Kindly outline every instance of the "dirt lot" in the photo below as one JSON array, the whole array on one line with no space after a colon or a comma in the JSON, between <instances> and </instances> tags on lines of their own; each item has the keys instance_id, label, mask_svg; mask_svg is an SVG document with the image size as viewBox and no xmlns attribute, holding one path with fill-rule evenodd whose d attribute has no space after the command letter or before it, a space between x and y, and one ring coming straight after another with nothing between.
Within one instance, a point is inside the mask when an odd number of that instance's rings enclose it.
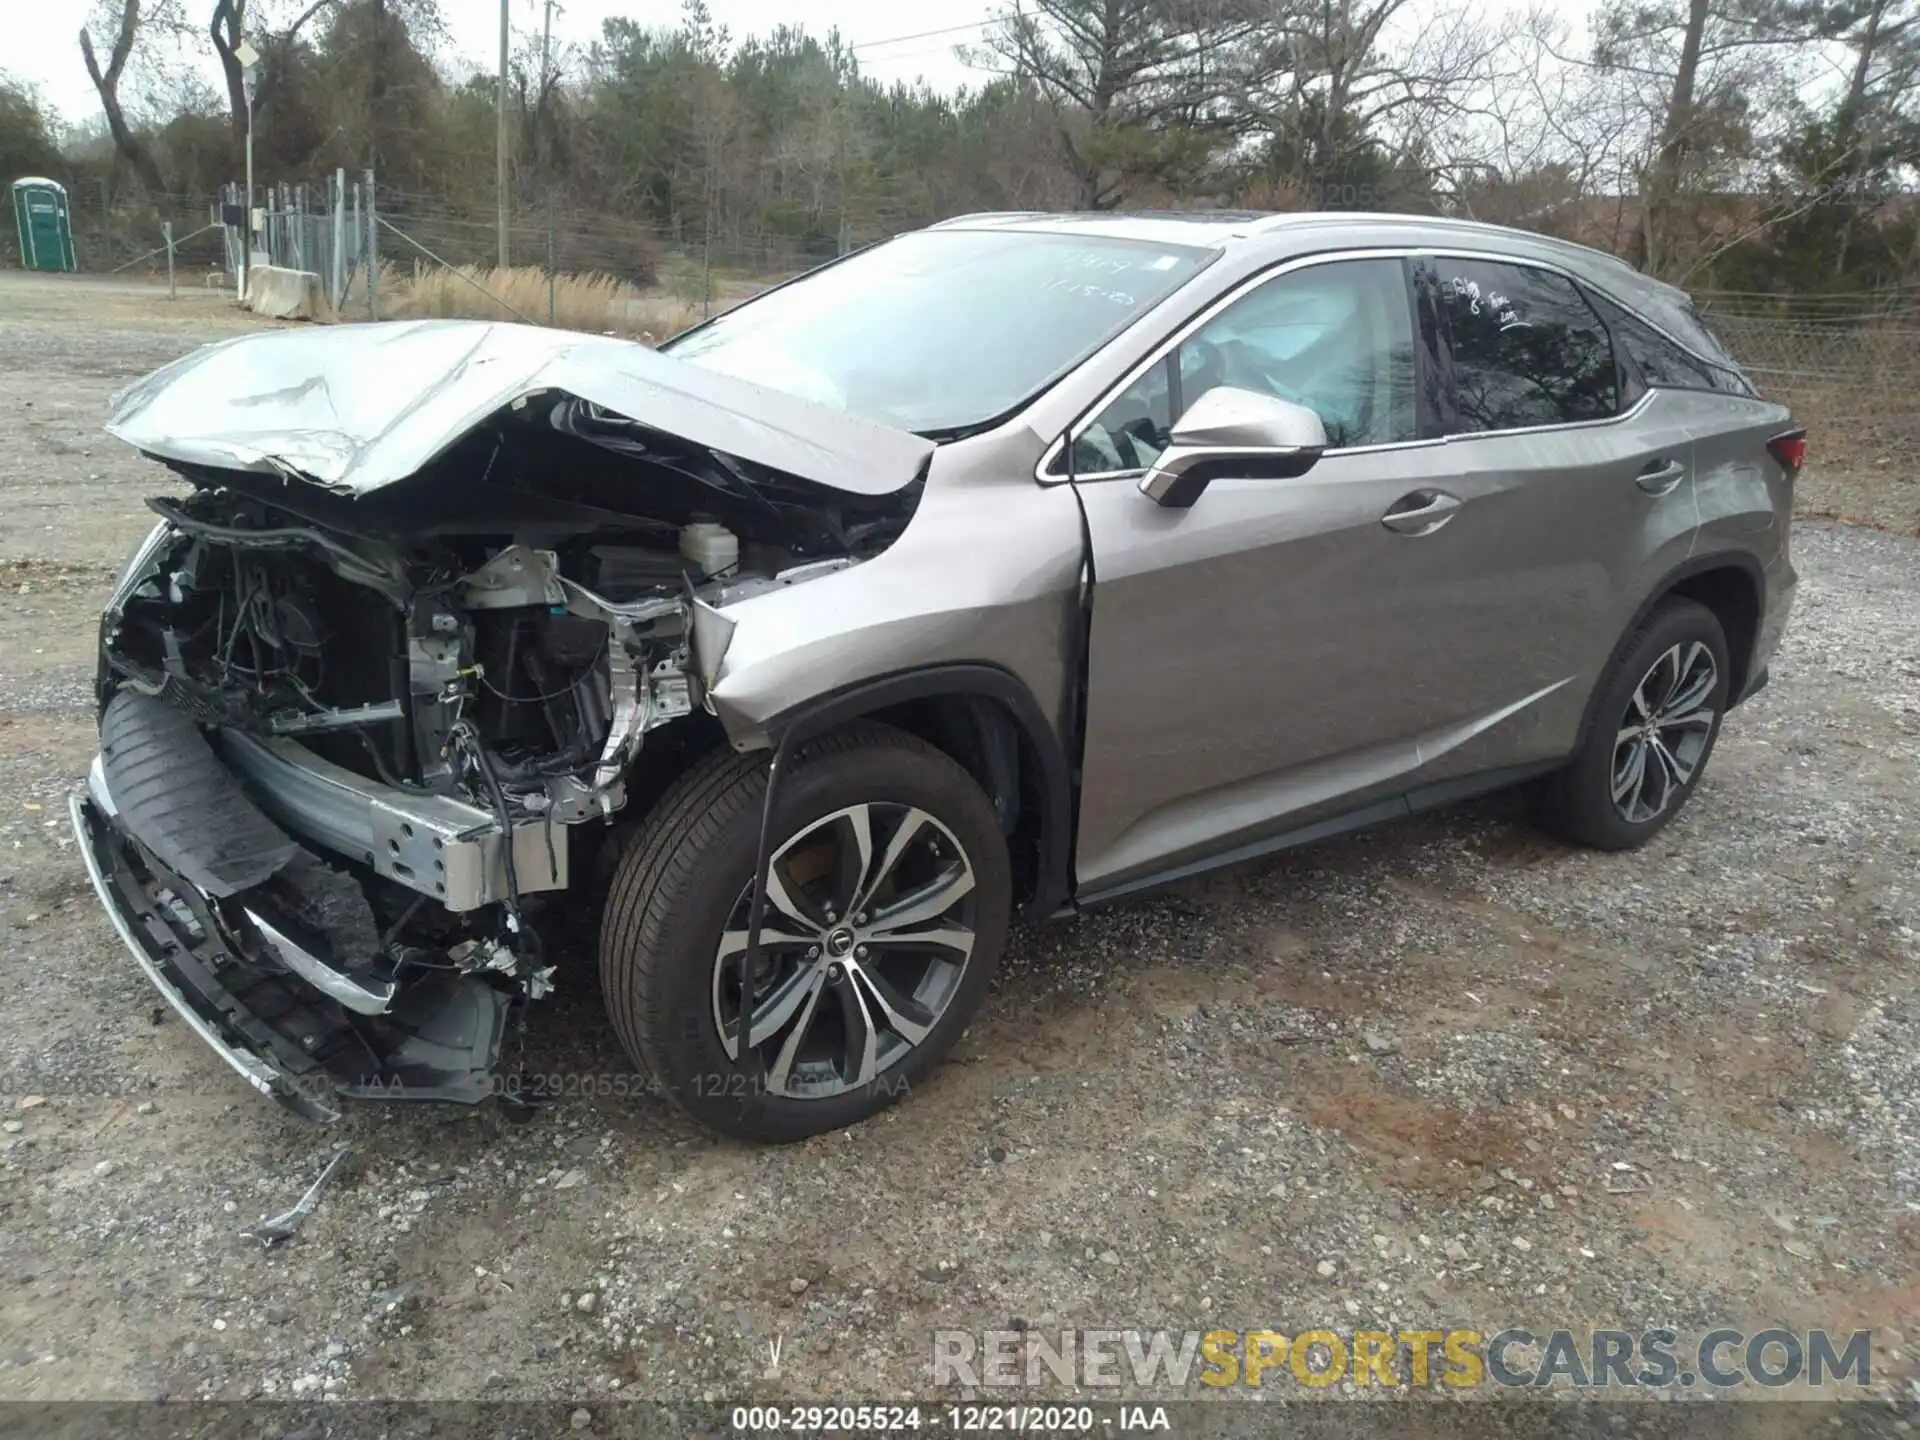
<instances>
[{"instance_id":1,"label":"dirt lot","mask_svg":"<svg viewBox=\"0 0 1920 1440\"><path fill-rule=\"evenodd\" d=\"M959 1057L883 1120L788 1149L716 1143L654 1100L572 1097L520 1126L483 1111L360 1108L329 1132L285 1116L248 1093L155 998L100 915L67 835L64 800L95 748L90 703L94 615L164 476L97 430L116 386L241 322L214 297L0 276L0 919L0 1398L285 1398L929 1397L935 1327L1247 1327L1874 1326L1876 1384L1912 1401L1920 1283L1920 539L1862 529L1802 526L1800 605L1769 690L1731 720L1701 795L1647 852L1601 857L1541 840L1509 798L1313 849L1019 938ZM532 1030L529 1067L585 1089L628 1082L583 955ZM270 1254L235 1238L243 1224L288 1205L342 1140L361 1157L294 1243Z\"/></svg>"}]
</instances>

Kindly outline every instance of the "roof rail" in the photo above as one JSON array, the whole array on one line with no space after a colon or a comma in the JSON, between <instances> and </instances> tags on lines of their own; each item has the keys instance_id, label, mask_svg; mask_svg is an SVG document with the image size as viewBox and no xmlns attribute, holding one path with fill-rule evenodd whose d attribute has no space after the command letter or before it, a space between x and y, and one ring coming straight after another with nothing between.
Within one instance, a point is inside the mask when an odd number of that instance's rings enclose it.
<instances>
[{"instance_id":1,"label":"roof rail","mask_svg":"<svg viewBox=\"0 0 1920 1440\"><path fill-rule=\"evenodd\" d=\"M935 229L951 228L967 222L976 222L988 220L1003 221L1048 217L1059 212L1029 210L1025 211L975 212L947 217L924 228Z\"/></svg>"},{"instance_id":2,"label":"roof rail","mask_svg":"<svg viewBox=\"0 0 1920 1440\"><path fill-rule=\"evenodd\" d=\"M1628 263L1607 251L1560 237L1521 228L1459 217L1397 212L1316 210L1309 211L1279 212L1265 216L1249 225L1244 234L1268 233L1294 224L1335 223L1341 224L1394 223L1434 227L1466 234L1491 234L1521 236L1533 241L1580 251L1632 269Z\"/></svg>"}]
</instances>

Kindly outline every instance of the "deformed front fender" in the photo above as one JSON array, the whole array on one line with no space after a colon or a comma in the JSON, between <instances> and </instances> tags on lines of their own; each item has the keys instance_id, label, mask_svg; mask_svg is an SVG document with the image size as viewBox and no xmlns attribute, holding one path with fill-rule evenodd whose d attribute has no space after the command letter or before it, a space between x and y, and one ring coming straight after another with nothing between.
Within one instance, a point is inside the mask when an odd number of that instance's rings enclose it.
<instances>
[{"instance_id":1,"label":"deformed front fender","mask_svg":"<svg viewBox=\"0 0 1920 1440\"><path fill-rule=\"evenodd\" d=\"M979 697L1000 703L1013 717L1038 770L1040 865L1033 892L1024 909L1029 921L1044 919L1066 901L1071 889L1072 787L1065 747L1029 688L1009 672L988 664L940 664L892 673L806 700L773 717L765 724L766 732L779 751L786 751L861 717L917 700L953 697Z\"/></svg>"},{"instance_id":2,"label":"deformed front fender","mask_svg":"<svg viewBox=\"0 0 1920 1440\"><path fill-rule=\"evenodd\" d=\"M719 719L735 749L748 750L795 743L800 735L913 700L949 695L985 697L999 702L1020 727L1045 792L1040 817L1045 832L1041 890L1051 906L1067 893L1073 822L1071 776L1084 631L1081 590L1087 555L1078 501L1070 486L1038 486L1030 478L1039 447L1029 434L1006 432L943 446L933 459L924 492L903 535L885 551L858 564L694 615L693 659L704 684L701 702Z\"/></svg>"}]
</instances>

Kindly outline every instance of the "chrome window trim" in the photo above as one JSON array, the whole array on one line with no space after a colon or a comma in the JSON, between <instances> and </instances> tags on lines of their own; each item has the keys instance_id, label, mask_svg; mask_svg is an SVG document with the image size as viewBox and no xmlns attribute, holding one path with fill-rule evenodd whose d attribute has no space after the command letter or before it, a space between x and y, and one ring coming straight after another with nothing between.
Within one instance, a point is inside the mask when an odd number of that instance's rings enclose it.
<instances>
[{"instance_id":1,"label":"chrome window trim","mask_svg":"<svg viewBox=\"0 0 1920 1440\"><path fill-rule=\"evenodd\" d=\"M1146 473L1139 468L1074 475L1049 473L1049 467L1103 410L1207 322L1252 291L1282 277L1310 267L1356 260L1425 258L1474 260L1540 270L1561 276L1577 288L1590 288L1695 358L1724 370L1725 366L1710 362L1607 289L1554 262L1514 256L1510 253L1455 247L1398 246L1332 251L1293 258L1253 274L1206 305L1101 395L1046 447L1035 466L1034 479L1042 485L1134 478ZM1628 410L1598 419L1458 434L1327 450L1322 458L1422 448L1493 437L1524 436L1587 429L1621 423L1637 416L1663 387L1649 386ZM1726 395L1722 391L1692 391L1688 392Z\"/></svg>"},{"instance_id":2,"label":"chrome window trim","mask_svg":"<svg viewBox=\"0 0 1920 1440\"><path fill-rule=\"evenodd\" d=\"M1668 393L1664 387L1648 387L1629 409L1618 414L1594 420L1487 431L1464 432L1453 435L1326 450L1322 457L1322 463L1330 459L1446 446L1480 441L1603 428L1636 419L1653 401L1658 393ZM1097 472L1070 477L1076 483L1141 477L1147 472L1144 468ZM1069 476L1037 473L1036 478L1043 484L1067 483ZM1039 463L1042 471L1061 446L1061 439L1056 441ZM1689 394L1720 394L1724 392L1689 390ZM1745 401L1748 397L1732 396L1727 398Z\"/></svg>"},{"instance_id":3,"label":"chrome window trim","mask_svg":"<svg viewBox=\"0 0 1920 1440\"><path fill-rule=\"evenodd\" d=\"M1463 432L1445 437L1445 443L1453 444L1489 439L1562 432L1572 430L1595 429L1622 423L1634 418L1649 405L1656 392L1655 387L1648 387L1628 410L1613 415L1591 420L1495 430Z\"/></svg>"}]
</instances>

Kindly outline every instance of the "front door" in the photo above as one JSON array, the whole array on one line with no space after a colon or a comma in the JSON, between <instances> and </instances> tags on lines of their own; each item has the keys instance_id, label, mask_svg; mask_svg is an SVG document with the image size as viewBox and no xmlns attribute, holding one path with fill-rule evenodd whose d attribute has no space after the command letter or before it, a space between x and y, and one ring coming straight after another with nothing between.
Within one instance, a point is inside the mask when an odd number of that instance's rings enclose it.
<instances>
[{"instance_id":1,"label":"front door","mask_svg":"<svg viewBox=\"0 0 1920 1440\"><path fill-rule=\"evenodd\" d=\"M1094 578L1077 874L1080 893L1093 896L1263 847L1274 837L1359 808L1403 809L1400 796L1448 755L1528 724L1529 712L1568 680L1544 616L1565 602L1569 554L1538 556L1512 544L1504 495L1522 482L1517 472L1470 469L1471 444L1448 443L1431 359L1401 259L1321 260L1280 273L1238 297L1177 344L1076 436L1071 462L1090 530ZM1317 410L1333 447L1310 473L1294 480L1217 478L1190 510L1161 509L1133 483L1166 442L1172 416L1214 384L1262 390Z\"/></svg>"}]
</instances>

